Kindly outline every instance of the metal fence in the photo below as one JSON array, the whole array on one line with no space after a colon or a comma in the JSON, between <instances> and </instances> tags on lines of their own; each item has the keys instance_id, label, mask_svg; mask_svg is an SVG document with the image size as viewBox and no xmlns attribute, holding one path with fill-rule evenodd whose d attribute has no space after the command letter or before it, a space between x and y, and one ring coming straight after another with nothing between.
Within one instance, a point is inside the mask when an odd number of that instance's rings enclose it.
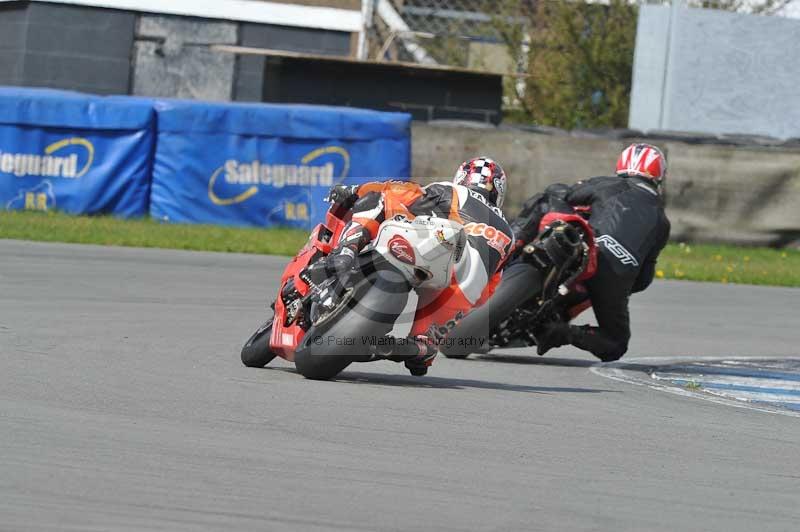
<instances>
[{"instance_id":1,"label":"metal fence","mask_svg":"<svg viewBox=\"0 0 800 532\"><path fill-rule=\"evenodd\" d=\"M368 19L372 21L368 34L367 54L370 59L412 62L478 68L483 68L485 63L496 72L511 67L503 61L498 65L498 53L491 47L502 45L502 39L497 27L499 18L506 23L526 24L525 12L531 13L541 1L558 2L563 0L368 0ZM682 7L698 7L745 13L776 14L800 17L800 0L630 0L640 5L655 4L663 5L676 3ZM479 56L490 50L488 60ZM580 0L591 2L604 3L603 0Z\"/></svg>"},{"instance_id":2,"label":"metal fence","mask_svg":"<svg viewBox=\"0 0 800 532\"><path fill-rule=\"evenodd\" d=\"M372 26L369 32L369 58L390 61L405 61L463 67L480 68L487 62L497 66L497 55L503 44L495 25L498 2L489 0L375 0L372 12ZM493 56L490 61L485 59L486 54ZM499 65L504 69L508 65Z\"/></svg>"},{"instance_id":3,"label":"metal fence","mask_svg":"<svg viewBox=\"0 0 800 532\"><path fill-rule=\"evenodd\" d=\"M494 2L483 0L393 0L393 2L400 10L404 19L414 30L439 34L454 34L470 36L487 34L486 26L491 24Z\"/></svg>"}]
</instances>

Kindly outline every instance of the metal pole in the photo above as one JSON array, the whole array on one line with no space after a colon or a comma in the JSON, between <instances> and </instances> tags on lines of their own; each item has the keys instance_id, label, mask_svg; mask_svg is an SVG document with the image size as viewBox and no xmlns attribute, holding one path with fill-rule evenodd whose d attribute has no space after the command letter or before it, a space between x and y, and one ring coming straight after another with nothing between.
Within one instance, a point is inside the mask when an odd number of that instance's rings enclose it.
<instances>
[{"instance_id":1,"label":"metal pole","mask_svg":"<svg viewBox=\"0 0 800 532\"><path fill-rule=\"evenodd\" d=\"M659 121L658 128L664 130L668 119L669 107L669 97L666 92L671 89L671 67L677 22L679 9L684 5L684 0L672 0L670 6L669 25L666 49L666 56L664 64L664 74L662 80L661 100Z\"/></svg>"},{"instance_id":2,"label":"metal pole","mask_svg":"<svg viewBox=\"0 0 800 532\"><path fill-rule=\"evenodd\" d=\"M359 34L357 55L357 59L364 60L368 59L368 37L369 31L372 26L373 15L374 11L374 0L362 0L362 10L361 8L362 20L361 30Z\"/></svg>"}]
</instances>

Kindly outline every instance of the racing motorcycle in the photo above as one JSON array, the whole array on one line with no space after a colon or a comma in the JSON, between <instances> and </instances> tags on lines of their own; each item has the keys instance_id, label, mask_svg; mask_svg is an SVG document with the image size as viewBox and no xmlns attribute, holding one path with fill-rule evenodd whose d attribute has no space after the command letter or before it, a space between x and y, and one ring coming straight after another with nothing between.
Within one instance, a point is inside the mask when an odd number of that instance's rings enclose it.
<instances>
[{"instance_id":1,"label":"racing motorcycle","mask_svg":"<svg viewBox=\"0 0 800 532\"><path fill-rule=\"evenodd\" d=\"M467 240L463 225L446 219L429 216L406 216L399 214L383 222L378 229L377 237L360 252L351 271L337 274L328 271L325 258L335 249L346 225L352 216L350 203L333 200L323 223L313 228L307 243L286 267L282 275L278 294L271 306L274 313L247 341L241 351L242 362L248 367L263 367L277 356L294 362L298 372L309 379L331 379L352 363L394 358L381 356L379 346L394 337L388 336L403 313L411 293L415 291L420 298L449 286L454 269L468 254L463 253Z\"/></svg>"},{"instance_id":2,"label":"racing motorcycle","mask_svg":"<svg viewBox=\"0 0 800 532\"><path fill-rule=\"evenodd\" d=\"M532 242L518 248L511 257L496 291L486 303L470 312L450 333L439 349L449 358L465 358L473 353L487 353L496 348L509 347L527 347L536 345L536 333L545 323L556 320L569 321L591 306L584 283L594 275L597 267L597 253L593 230L587 221L589 209L579 207L572 213L553 212L545 215L539 225L540 233Z\"/></svg>"}]
</instances>

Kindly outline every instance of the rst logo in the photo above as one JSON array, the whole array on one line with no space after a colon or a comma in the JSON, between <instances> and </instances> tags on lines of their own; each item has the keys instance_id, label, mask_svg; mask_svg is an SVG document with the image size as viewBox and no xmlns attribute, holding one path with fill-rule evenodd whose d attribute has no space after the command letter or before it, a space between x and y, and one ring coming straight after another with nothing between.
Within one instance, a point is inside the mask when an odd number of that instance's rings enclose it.
<instances>
[{"instance_id":1,"label":"rst logo","mask_svg":"<svg viewBox=\"0 0 800 532\"><path fill-rule=\"evenodd\" d=\"M606 249L624 265L638 266L639 264L634 255L621 244L612 237L608 235L602 235L595 238L597 244L602 244Z\"/></svg>"},{"instance_id":2,"label":"rst logo","mask_svg":"<svg viewBox=\"0 0 800 532\"><path fill-rule=\"evenodd\" d=\"M483 223L476 223L472 222L465 225L464 227L466 234L478 237L482 237L487 240L489 246L497 250L504 257L508 247L512 241L511 237L493 227Z\"/></svg>"}]
</instances>

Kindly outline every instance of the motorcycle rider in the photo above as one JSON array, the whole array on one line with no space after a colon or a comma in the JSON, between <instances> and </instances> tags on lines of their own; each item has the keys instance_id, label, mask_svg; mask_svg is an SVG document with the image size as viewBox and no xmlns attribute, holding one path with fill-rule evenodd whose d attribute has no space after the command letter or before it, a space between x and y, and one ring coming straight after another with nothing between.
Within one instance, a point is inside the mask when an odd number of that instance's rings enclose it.
<instances>
[{"instance_id":1,"label":"motorcycle rider","mask_svg":"<svg viewBox=\"0 0 800 532\"><path fill-rule=\"evenodd\" d=\"M437 182L424 187L410 182L373 182L351 187L337 186L331 192L330 200L352 205L352 219L344 229L338 247L326 258L326 268L329 274L341 274L351 269L360 250L375 238L382 221L399 216L411 219L420 214L450 219L464 225L467 236L466 248L454 272L450 286L418 306L408 342L384 342L374 348L374 358L404 361L412 375L424 375L438 352L437 345L460 318L474 306L482 304L493 292L500 279L500 267L513 247L513 233L501 210L506 192L507 178L501 166L488 157L478 157L461 163L452 182Z\"/></svg>"},{"instance_id":2,"label":"motorcycle rider","mask_svg":"<svg viewBox=\"0 0 800 532\"><path fill-rule=\"evenodd\" d=\"M617 161L616 176L596 177L581 181L572 186L561 184L551 185L545 192L529 199L512 225L519 247L536 238L542 216L551 211L572 212L574 207L590 207L589 222L595 232L598 252L597 272L585 284L599 326L575 326L561 320L554 320L533 331L537 342L537 354L542 355L551 349L569 344L592 353L603 362L618 360L627 350L631 334L628 303L631 294L645 290L652 283L659 254L666 244L670 233L670 224L663 209L664 187L667 168L666 158L660 149L650 144L634 143L623 150Z\"/></svg>"}]
</instances>

